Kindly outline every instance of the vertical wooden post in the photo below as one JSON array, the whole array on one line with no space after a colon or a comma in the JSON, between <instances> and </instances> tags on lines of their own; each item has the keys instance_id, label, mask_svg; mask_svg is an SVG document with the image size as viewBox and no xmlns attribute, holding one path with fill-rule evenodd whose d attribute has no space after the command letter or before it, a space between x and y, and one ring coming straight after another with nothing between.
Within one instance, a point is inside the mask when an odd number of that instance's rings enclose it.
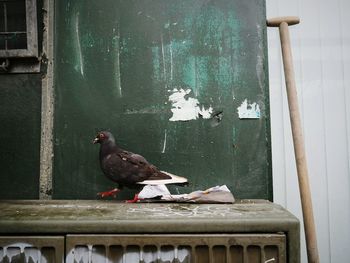
<instances>
[{"instance_id":1,"label":"vertical wooden post","mask_svg":"<svg viewBox=\"0 0 350 263\"><path fill-rule=\"evenodd\" d=\"M53 181L52 175L53 167L53 128L54 100L53 77L53 45L54 23L54 0L43 0L43 20L45 28L43 35L43 51L47 60L41 63L46 63L47 71L42 80L42 97L41 128L41 136L40 159L40 176L39 199L52 199L53 185L52 187Z\"/></svg>"}]
</instances>

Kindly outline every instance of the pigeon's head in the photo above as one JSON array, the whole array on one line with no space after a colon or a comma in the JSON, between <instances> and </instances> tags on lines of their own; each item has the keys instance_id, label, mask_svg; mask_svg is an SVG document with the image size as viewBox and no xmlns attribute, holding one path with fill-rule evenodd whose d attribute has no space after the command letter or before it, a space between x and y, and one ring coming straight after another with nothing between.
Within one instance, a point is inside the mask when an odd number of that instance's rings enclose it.
<instances>
[{"instance_id":1,"label":"pigeon's head","mask_svg":"<svg viewBox=\"0 0 350 263\"><path fill-rule=\"evenodd\" d=\"M106 142L113 142L115 141L113 136L110 132L106 131L102 131L98 133L93 141L94 144L98 143L102 144Z\"/></svg>"}]
</instances>

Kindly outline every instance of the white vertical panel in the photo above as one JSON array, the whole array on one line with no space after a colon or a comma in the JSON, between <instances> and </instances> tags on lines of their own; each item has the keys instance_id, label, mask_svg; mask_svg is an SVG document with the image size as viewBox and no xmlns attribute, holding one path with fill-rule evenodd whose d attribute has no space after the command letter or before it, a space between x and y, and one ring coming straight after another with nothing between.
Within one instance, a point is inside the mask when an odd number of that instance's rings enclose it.
<instances>
[{"instance_id":1,"label":"white vertical panel","mask_svg":"<svg viewBox=\"0 0 350 263\"><path fill-rule=\"evenodd\" d=\"M342 52L343 57L342 61L344 70L343 71L343 79L344 83L345 95L344 100L345 98L346 113L347 133L348 163L349 175L348 177L350 181L350 121L350 35L349 24L348 20L350 8L350 2L347 0L340 0L339 3L341 23L340 27L341 29L342 48L343 54ZM350 209L350 203L349 206Z\"/></svg>"},{"instance_id":2,"label":"white vertical panel","mask_svg":"<svg viewBox=\"0 0 350 263\"><path fill-rule=\"evenodd\" d=\"M306 149L309 167L310 180L318 238L318 243L321 261L327 263L348 262L350 251L347 247L350 243L350 159L349 155L350 129L350 34L348 16L350 12L350 1L346 0L300 0L296 1L276 0L267 0L267 17L298 15L301 19L301 24L290 28L293 50L295 72L304 131ZM271 121L274 191L274 201L283 205L302 220L301 211L289 119L281 61L279 57L280 53L279 38L271 27L268 31L271 114ZM302 241L302 262L306 262L305 243Z\"/></svg>"},{"instance_id":3,"label":"white vertical panel","mask_svg":"<svg viewBox=\"0 0 350 263\"><path fill-rule=\"evenodd\" d=\"M303 110L304 114L304 132L305 146L308 158L310 182L313 200L315 222L318 233L318 242L320 258L322 258L322 262L330 262L329 224L328 192L325 137L324 106L324 99L322 91L322 76L321 53L319 2L318 0L309 0L301 3L300 15L302 21L299 27L301 32L301 38L302 54L301 54L303 77L301 81L303 92L302 102L304 106ZM309 12L312 11L312 16Z\"/></svg>"},{"instance_id":4,"label":"white vertical panel","mask_svg":"<svg viewBox=\"0 0 350 263\"><path fill-rule=\"evenodd\" d=\"M349 22L347 22L349 16L350 6L350 1L346 0L340 0L339 3L341 23L340 27L341 29L342 50L342 54L343 60L342 58L343 68L343 81L344 81L343 85L345 92L345 97L344 97L346 109L346 113L347 135L347 141L348 163L348 180L350 180L350 37ZM349 201L348 209L350 210L350 203Z\"/></svg>"},{"instance_id":5,"label":"white vertical panel","mask_svg":"<svg viewBox=\"0 0 350 263\"><path fill-rule=\"evenodd\" d=\"M283 104L282 81L281 58L281 53L278 30L267 30L268 42L269 72L272 73L269 77L270 89L270 105L271 119L275 120L271 124L272 138L273 136L272 147L273 162L280 165L273 165L273 173L275 176L273 177L274 201L286 207L286 179L284 175L286 174L285 159L284 127L283 124L283 115L280 113L283 112ZM278 13L278 1L277 3L267 8L267 17L272 17Z\"/></svg>"},{"instance_id":6,"label":"white vertical panel","mask_svg":"<svg viewBox=\"0 0 350 263\"><path fill-rule=\"evenodd\" d=\"M349 230L349 224L350 220L349 209L343 209L346 203L349 208L349 188L350 190L349 179L348 162L346 113L343 71L344 70L342 60L343 60L342 43L340 27L342 23L347 21L340 21L340 11L338 1L330 2L327 0L322 0L320 4L321 9L320 12L321 17L327 17L329 18L320 20L323 78L324 106L326 145L328 189L329 206L330 228L330 236L331 260L334 262L345 262L349 259L346 255L350 241Z\"/></svg>"}]
</instances>

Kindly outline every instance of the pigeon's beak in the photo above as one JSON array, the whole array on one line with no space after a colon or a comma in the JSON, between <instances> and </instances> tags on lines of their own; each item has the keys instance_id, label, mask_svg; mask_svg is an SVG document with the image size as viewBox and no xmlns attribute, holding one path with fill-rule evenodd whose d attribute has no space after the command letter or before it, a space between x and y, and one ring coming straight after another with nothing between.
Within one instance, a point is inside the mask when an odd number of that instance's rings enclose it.
<instances>
[{"instance_id":1,"label":"pigeon's beak","mask_svg":"<svg viewBox=\"0 0 350 263\"><path fill-rule=\"evenodd\" d=\"M94 144L99 143L99 138L97 137L91 142Z\"/></svg>"}]
</instances>

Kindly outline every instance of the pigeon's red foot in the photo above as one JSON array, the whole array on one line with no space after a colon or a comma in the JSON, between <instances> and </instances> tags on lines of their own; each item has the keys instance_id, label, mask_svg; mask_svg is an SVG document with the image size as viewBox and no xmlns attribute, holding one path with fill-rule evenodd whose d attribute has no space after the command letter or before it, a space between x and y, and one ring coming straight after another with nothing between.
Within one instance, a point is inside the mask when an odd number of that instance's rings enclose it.
<instances>
[{"instance_id":1,"label":"pigeon's red foot","mask_svg":"<svg viewBox=\"0 0 350 263\"><path fill-rule=\"evenodd\" d=\"M120 189L116 188L114 189L113 189L109 191L101 192L97 193L98 196L102 198L111 196L115 198L118 192L120 192Z\"/></svg>"},{"instance_id":2,"label":"pigeon's red foot","mask_svg":"<svg viewBox=\"0 0 350 263\"><path fill-rule=\"evenodd\" d=\"M134 198L131 200L127 200L124 202L129 203L135 203L140 200L141 200L138 196L138 194L135 194Z\"/></svg>"}]
</instances>

